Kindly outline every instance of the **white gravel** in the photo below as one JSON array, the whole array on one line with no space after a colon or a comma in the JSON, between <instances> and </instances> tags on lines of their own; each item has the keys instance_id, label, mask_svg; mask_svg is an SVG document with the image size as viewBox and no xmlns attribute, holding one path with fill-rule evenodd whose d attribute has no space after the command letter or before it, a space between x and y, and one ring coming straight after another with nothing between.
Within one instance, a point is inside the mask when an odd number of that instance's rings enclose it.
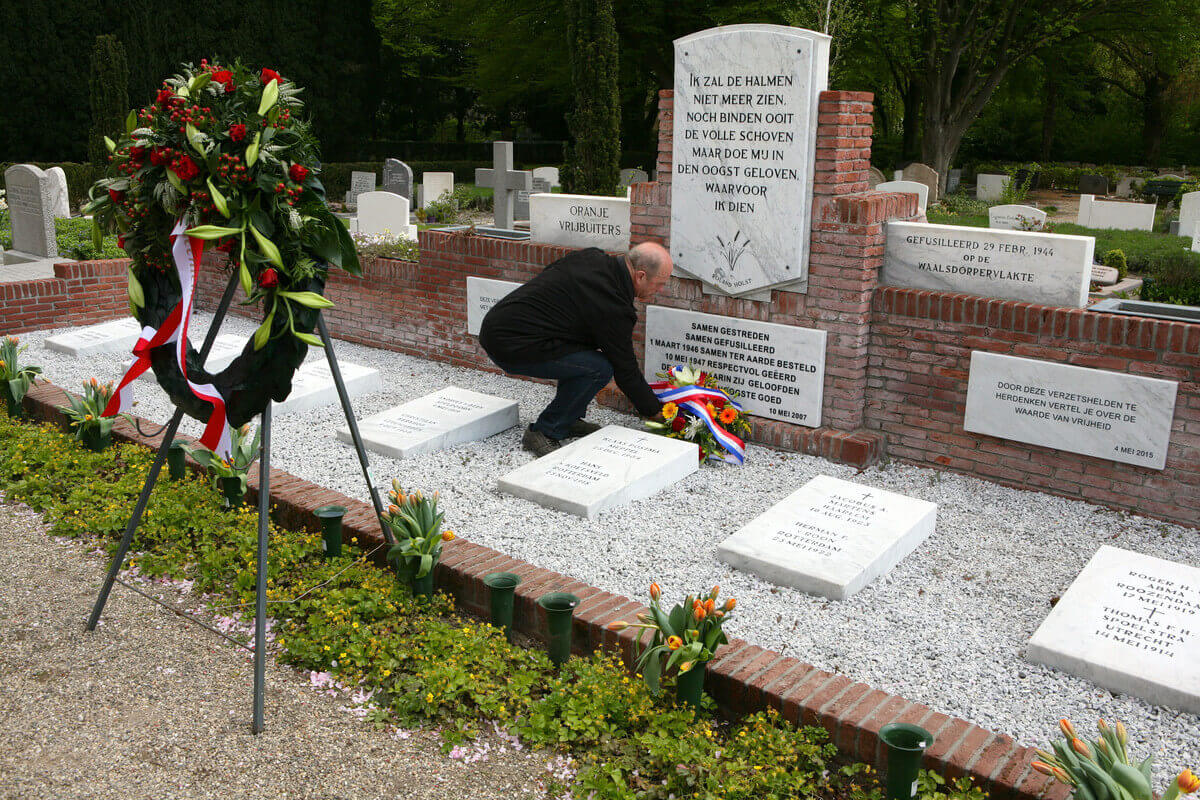
<instances>
[{"instance_id":1,"label":"white gravel","mask_svg":"<svg viewBox=\"0 0 1200 800\"><path fill-rule=\"evenodd\" d=\"M371 455L377 478L442 491L448 525L466 538L613 592L642 600L653 578L670 598L716 584L740 602L727 628L731 634L1012 736L1025 744L1042 744L1057 733L1056 719L1066 716L1088 731L1097 717L1124 720L1132 733L1137 754L1157 754L1160 784L1185 766L1200 766L1200 716L1114 694L1087 681L1023 660L1026 642L1096 549L1104 543L1184 563L1200 563L1200 539L1192 529L1039 493L1014 490L974 478L893 463L862 472L818 458L750 446L745 468L707 467L670 490L588 521L496 492L496 478L532 457L519 449L521 432L551 397L552 387L340 342L339 359L381 369L385 391L354 401L359 419L450 384L520 400L523 425L484 441L402 461ZM819 473L827 474L938 503L937 531L900 565L848 601L834 602L770 584L715 561L718 542ZM273 419L274 465L365 501L368 497L351 447L336 442L333 430L343 421L337 402L322 409ZM116 377L122 356L76 360L40 347L46 333L30 333L29 360L42 365L49 380L71 389L87 376ZM157 386L138 386L137 414L165 422L171 409ZM593 406L590 420L637 426L636 418ZM255 326L248 320L229 319L222 331L249 335ZM212 315L196 314L191 337L198 343ZM201 425L188 419L184 430L198 436Z\"/></svg>"}]
</instances>

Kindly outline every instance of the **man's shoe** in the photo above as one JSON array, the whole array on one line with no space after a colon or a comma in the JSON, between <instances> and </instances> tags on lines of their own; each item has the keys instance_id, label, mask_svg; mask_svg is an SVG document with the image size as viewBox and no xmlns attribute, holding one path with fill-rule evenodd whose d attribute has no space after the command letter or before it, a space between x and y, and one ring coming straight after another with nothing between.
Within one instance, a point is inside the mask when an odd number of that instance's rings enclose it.
<instances>
[{"instance_id":1,"label":"man's shoe","mask_svg":"<svg viewBox=\"0 0 1200 800\"><path fill-rule=\"evenodd\" d=\"M569 428L567 438L577 438L585 436L600 430L603 426L580 419L572 423Z\"/></svg>"},{"instance_id":2,"label":"man's shoe","mask_svg":"<svg viewBox=\"0 0 1200 800\"><path fill-rule=\"evenodd\" d=\"M562 446L561 442L550 438L530 426L523 435L522 442L522 446L524 450L534 453L539 458L553 452Z\"/></svg>"}]
</instances>

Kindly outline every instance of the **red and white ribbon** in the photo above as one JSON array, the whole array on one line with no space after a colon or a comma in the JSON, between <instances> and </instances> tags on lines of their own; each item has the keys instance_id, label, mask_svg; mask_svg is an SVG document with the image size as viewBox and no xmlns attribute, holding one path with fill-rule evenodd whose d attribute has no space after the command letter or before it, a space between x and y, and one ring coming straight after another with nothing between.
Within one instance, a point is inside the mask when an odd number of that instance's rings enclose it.
<instances>
[{"instance_id":1,"label":"red and white ribbon","mask_svg":"<svg viewBox=\"0 0 1200 800\"><path fill-rule=\"evenodd\" d=\"M178 366L189 388L196 397L212 404L213 408L200 442L204 447L226 458L230 450L230 436L226 419L225 402L219 391L211 384L195 384L187 377L186 360L188 345L188 328L193 302L196 275L204 248L204 241L184 235L185 226L181 217L171 234L173 260L181 289L181 299L158 329L146 325L133 349L134 361L121 380L115 393L102 413L105 417L129 411L132 406L131 384L150 367L150 352L153 348L167 344L174 344Z\"/></svg>"}]
</instances>

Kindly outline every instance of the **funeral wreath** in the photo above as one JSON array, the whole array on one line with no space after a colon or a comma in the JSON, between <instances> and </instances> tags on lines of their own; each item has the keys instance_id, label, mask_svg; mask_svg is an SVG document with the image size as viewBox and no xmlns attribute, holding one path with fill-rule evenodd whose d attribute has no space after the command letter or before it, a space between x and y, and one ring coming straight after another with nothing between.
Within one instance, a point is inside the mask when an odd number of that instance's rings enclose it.
<instances>
[{"instance_id":1,"label":"funeral wreath","mask_svg":"<svg viewBox=\"0 0 1200 800\"><path fill-rule=\"evenodd\" d=\"M728 392L722 389L714 377L692 366L677 365L657 376L663 380L650 385L663 404L662 421L654 420L644 423L652 431L668 437L696 443L700 449L700 460L743 464L745 452L745 438L750 435L751 429L746 413Z\"/></svg>"}]
</instances>

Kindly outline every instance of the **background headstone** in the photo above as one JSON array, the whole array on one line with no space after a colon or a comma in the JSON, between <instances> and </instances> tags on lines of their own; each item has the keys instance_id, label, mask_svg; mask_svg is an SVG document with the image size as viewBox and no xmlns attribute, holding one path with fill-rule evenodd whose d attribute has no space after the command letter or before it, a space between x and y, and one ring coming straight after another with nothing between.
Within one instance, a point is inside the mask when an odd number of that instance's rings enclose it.
<instances>
[{"instance_id":1,"label":"background headstone","mask_svg":"<svg viewBox=\"0 0 1200 800\"><path fill-rule=\"evenodd\" d=\"M468 335L479 336L482 321L487 312L498 302L509 293L523 284L515 282L498 280L467 276L466 283L467 307L466 311Z\"/></svg>"},{"instance_id":2,"label":"background headstone","mask_svg":"<svg viewBox=\"0 0 1200 800\"><path fill-rule=\"evenodd\" d=\"M421 197L422 209L441 199L446 194L454 193L454 172L426 172L422 174Z\"/></svg>"},{"instance_id":3,"label":"background headstone","mask_svg":"<svg viewBox=\"0 0 1200 800\"><path fill-rule=\"evenodd\" d=\"M518 402L451 386L363 419L358 424L366 448L393 458L404 458L423 453L438 451L467 442L481 440L517 425L519 421L519 407ZM353 442L348 427L342 426L336 432L337 440L348 443Z\"/></svg>"},{"instance_id":4,"label":"background headstone","mask_svg":"<svg viewBox=\"0 0 1200 800\"><path fill-rule=\"evenodd\" d=\"M533 177L531 181L531 188L527 190L521 190L517 192L514 207L514 219L525 220L531 220L530 201L530 196L535 193L550 193L550 185L548 179Z\"/></svg>"},{"instance_id":5,"label":"background headstone","mask_svg":"<svg viewBox=\"0 0 1200 800\"><path fill-rule=\"evenodd\" d=\"M994 202L1000 200L1005 189L1011 180L1011 176L996 174L977 174L976 179L976 199L986 202Z\"/></svg>"},{"instance_id":6,"label":"background headstone","mask_svg":"<svg viewBox=\"0 0 1200 800\"><path fill-rule=\"evenodd\" d=\"M1111 286L1116 284L1119 279L1119 270L1115 268L1102 265L1103 264L1093 264L1091 271L1091 282L1104 286Z\"/></svg>"},{"instance_id":7,"label":"background headstone","mask_svg":"<svg viewBox=\"0 0 1200 800\"><path fill-rule=\"evenodd\" d=\"M936 204L939 199L939 175L934 169L922 163L916 162L905 167L902 171L902 180L923 183L928 189L926 200L926 205L931 203Z\"/></svg>"},{"instance_id":8,"label":"background headstone","mask_svg":"<svg viewBox=\"0 0 1200 800\"><path fill-rule=\"evenodd\" d=\"M1179 235L1190 238L1194 232L1194 228L1200 224L1200 191L1184 193L1180 200Z\"/></svg>"},{"instance_id":9,"label":"background headstone","mask_svg":"<svg viewBox=\"0 0 1200 800\"><path fill-rule=\"evenodd\" d=\"M1082 194L1088 194L1097 195L1103 197L1107 195L1109 187L1107 179L1104 175L1096 174L1082 174L1079 180L1079 192Z\"/></svg>"},{"instance_id":10,"label":"background headstone","mask_svg":"<svg viewBox=\"0 0 1200 800\"><path fill-rule=\"evenodd\" d=\"M949 170L947 181L947 193L955 193L960 187L961 183L962 169L960 168L957 168Z\"/></svg>"},{"instance_id":11,"label":"background headstone","mask_svg":"<svg viewBox=\"0 0 1200 800\"><path fill-rule=\"evenodd\" d=\"M352 205L357 203L357 198L359 194L366 192L374 191L376 186L376 176L374 172L351 171L350 189L346 192L345 199L346 204Z\"/></svg>"},{"instance_id":12,"label":"background headstone","mask_svg":"<svg viewBox=\"0 0 1200 800\"><path fill-rule=\"evenodd\" d=\"M398 194L408 200L410 208L413 200L412 192L413 188L413 174L409 165L398 159L390 158L385 160L383 170L382 191Z\"/></svg>"},{"instance_id":13,"label":"background headstone","mask_svg":"<svg viewBox=\"0 0 1200 800\"><path fill-rule=\"evenodd\" d=\"M926 184L914 181L902 180L879 183L875 188L876 191L885 192L895 192L916 194L918 198L918 215L925 216L929 199L929 190Z\"/></svg>"},{"instance_id":14,"label":"background headstone","mask_svg":"<svg viewBox=\"0 0 1200 800\"><path fill-rule=\"evenodd\" d=\"M1132 196L1135 184L1141 184L1140 180L1131 176L1122 176L1118 182L1115 189L1115 195L1119 197L1127 198Z\"/></svg>"},{"instance_id":15,"label":"background headstone","mask_svg":"<svg viewBox=\"0 0 1200 800\"><path fill-rule=\"evenodd\" d=\"M28 164L16 164L5 170L6 201L9 207L13 244L13 250L42 258L52 258L58 256L53 210L53 181L41 168Z\"/></svg>"},{"instance_id":16,"label":"background headstone","mask_svg":"<svg viewBox=\"0 0 1200 800\"><path fill-rule=\"evenodd\" d=\"M1093 195L1085 194L1080 196L1077 224L1086 227L1100 229L1141 230L1152 231L1157 206L1153 203L1143 203L1097 200Z\"/></svg>"},{"instance_id":17,"label":"background headstone","mask_svg":"<svg viewBox=\"0 0 1200 800\"><path fill-rule=\"evenodd\" d=\"M546 193L531 194L530 203L530 241L580 248L597 247L609 251L623 252L628 250L630 242L630 202L628 198Z\"/></svg>"},{"instance_id":18,"label":"background headstone","mask_svg":"<svg viewBox=\"0 0 1200 800\"><path fill-rule=\"evenodd\" d=\"M1044 226L1047 219L1046 212L1031 206L1015 204L991 206L988 210L989 222L989 228L993 229L1016 230L1026 230L1022 223L1035 222L1040 226Z\"/></svg>"},{"instance_id":19,"label":"background headstone","mask_svg":"<svg viewBox=\"0 0 1200 800\"><path fill-rule=\"evenodd\" d=\"M358 196L357 229L360 234L369 235L378 235L388 233L393 236L417 240L417 226L409 223L409 204L407 198L399 194L386 191L363 192Z\"/></svg>"},{"instance_id":20,"label":"background headstone","mask_svg":"<svg viewBox=\"0 0 1200 800\"><path fill-rule=\"evenodd\" d=\"M493 145L493 167L489 169L475 169L475 185L494 188L494 223L497 228L511 231L515 220L516 193L522 191L528 192L532 187L532 174L528 171L518 171L513 168L513 143L505 141L495 141Z\"/></svg>"},{"instance_id":21,"label":"background headstone","mask_svg":"<svg viewBox=\"0 0 1200 800\"><path fill-rule=\"evenodd\" d=\"M649 176L644 170L637 168L625 168L620 170L619 177L619 188L626 189L635 183L649 182Z\"/></svg>"},{"instance_id":22,"label":"background headstone","mask_svg":"<svg viewBox=\"0 0 1200 800\"><path fill-rule=\"evenodd\" d=\"M551 189L557 188L561 188L561 184L559 167L545 166L532 169L532 175L533 179L544 179L548 182Z\"/></svg>"},{"instance_id":23,"label":"background headstone","mask_svg":"<svg viewBox=\"0 0 1200 800\"><path fill-rule=\"evenodd\" d=\"M71 214L69 192L66 174L62 167L55 166L48 169L46 173L52 180L53 185L52 194L52 213L57 218L69 218Z\"/></svg>"},{"instance_id":24,"label":"background headstone","mask_svg":"<svg viewBox=\"0 0 1200 800\"><path fill-rule=\"evenodd\" d=\"M880 183L886 182L886 176L877 168L871 165L868 170L868 185L871 190L875 190Z\"/></svg>"}]
</instances>

